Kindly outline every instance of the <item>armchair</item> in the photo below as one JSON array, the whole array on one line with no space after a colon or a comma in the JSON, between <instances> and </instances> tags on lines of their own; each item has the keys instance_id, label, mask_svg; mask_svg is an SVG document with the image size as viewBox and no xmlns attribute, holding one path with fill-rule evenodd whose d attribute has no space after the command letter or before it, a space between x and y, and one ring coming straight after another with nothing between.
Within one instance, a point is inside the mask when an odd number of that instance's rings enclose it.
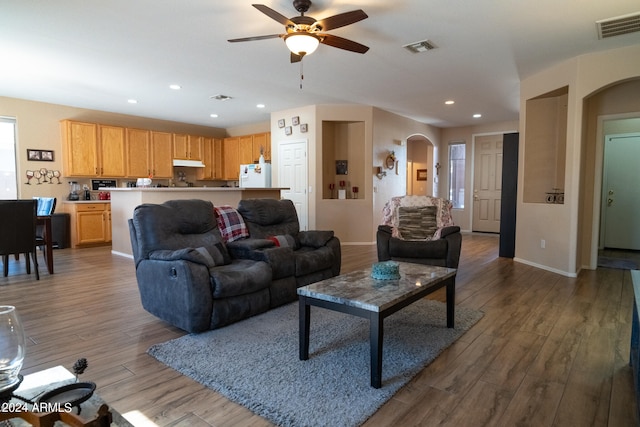
<instances>
[{"instance_id":1,"label":"armchair","mask_svg":"<svg viewBox=\"0 0 640 427\"><path fill-rule=\"evenodd\" d=\"M385 206L383 210L383 224L379 225L376 238L378 258L379 261L393 260L456 268L459 262L462 238L459 227L454 225L451 219L451 203L447 200L425 196L405 196L392 198Z\"/></svg>"}]
</instances>

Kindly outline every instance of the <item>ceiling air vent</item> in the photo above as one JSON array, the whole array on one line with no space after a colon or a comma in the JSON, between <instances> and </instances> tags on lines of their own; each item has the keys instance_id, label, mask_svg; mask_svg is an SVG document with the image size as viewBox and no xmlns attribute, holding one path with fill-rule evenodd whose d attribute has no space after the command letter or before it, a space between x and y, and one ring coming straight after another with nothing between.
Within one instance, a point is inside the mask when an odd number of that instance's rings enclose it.
<instances>
[{"instance_id":1,"label":"ceiling air vent","mask_svg":"<svg viewBox=\"0 0 640 427\"><path fill-rule=\"evenodd\" d=\"M210 100L211 99L217 100L224 101L232 99L232 97L225 95L220 94L216 95L210 96Z\"/></svg>"},{"instance_id":2,"label":"ceiling air vent","mask_svg":"<svg viewBox=\"0 0 640 427\"><path fill-rule=\"evenodd\" d=\"M426 52L430 50L435 49L436 47L431 41L427 40L423 40L423 41L416 42L405 45L403 47L409 51L413 53L419 53Z\"/></svg>"},{"instance_id":3,"label":"ceiling air vent","mask_svg":"<svg viewBox=\"0 0 640 427\"><path fill-rule=\"evenodd\" d=\"M596 21L597 30L599 39L603 39L607 38L636 32L640 32L640 12L602 20Z\"/></svg>"}]
</instances>

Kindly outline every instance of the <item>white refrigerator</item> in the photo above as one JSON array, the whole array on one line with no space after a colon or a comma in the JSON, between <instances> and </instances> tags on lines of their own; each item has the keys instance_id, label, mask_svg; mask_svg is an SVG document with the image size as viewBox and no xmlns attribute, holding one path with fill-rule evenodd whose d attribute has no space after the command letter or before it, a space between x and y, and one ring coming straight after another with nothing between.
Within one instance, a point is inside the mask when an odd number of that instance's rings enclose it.
<instances>
[{"instance_id":1,"label":"white refrigerator","mask_svg":"<svg viewBox=\"0 0 640 427\"><path fill-rule=\"evenodd\" d=\"M271 164L266 163L264 164L250 164L240 165L240 169L239 184L241 188L271 188Z\"/></svg>"}]
</instances>

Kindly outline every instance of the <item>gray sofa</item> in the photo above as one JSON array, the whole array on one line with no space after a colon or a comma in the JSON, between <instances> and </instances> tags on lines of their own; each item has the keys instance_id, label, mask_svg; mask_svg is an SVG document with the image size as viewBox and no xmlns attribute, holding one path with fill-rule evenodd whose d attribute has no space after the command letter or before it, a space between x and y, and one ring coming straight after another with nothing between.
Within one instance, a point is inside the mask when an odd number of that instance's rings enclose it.
<instances>
[{"instance_id":1,"label":"gray sofa","mask_svg":"<svg viewBox=\"0 0 640 427\"><path fill-rule=\"evenodd\" d=\"M341 252L339 239L335 237L333 231L300 231L297 213L294 205L291 200L260 199L249 199L240 201L237 209L245 221L250 237L232 242L227 245L233 258L248 259L267 262L272 267L271 306L274 307L297 299L296 288L338 275L341 267ZM275 240L281 240L280 246L276 246Z\"/></svg>"},{"instance_id":2,"label":"gray sofa","mask_svg":"<svg viewBox=\"0 0 640 427\"><path fill-rule=\"evenodd\" d=\"M326 249L301 246L301 254L309 253L306 262L317 267L320 271L307 270L305 262L293 263L288 259L288 248L276 247L273 240L252 238L237 242L232 250L224 243L217 226L212 202L200 200L175 200L159 204L144 204L136 207L129 224L137 280L143 307L149 312L172 325L189 332L198 332L218 328L265 311L271 307L295 300L298 283L304 284L340 273L339 241L333 236L330 240L332 257L328 257ZM287 217L276 210L271 213L278 217ZM296 235L293 225L285 230ZM248 223L250 231L258 233L257 229ZM295 271L298 267L303 274L298 278ZM327 268L328 262L324 258L330 258L331 268ZM262 205L256 201L257 210ZM323 258L316 262L315 256Z\"/></svg>"}]
</instances>

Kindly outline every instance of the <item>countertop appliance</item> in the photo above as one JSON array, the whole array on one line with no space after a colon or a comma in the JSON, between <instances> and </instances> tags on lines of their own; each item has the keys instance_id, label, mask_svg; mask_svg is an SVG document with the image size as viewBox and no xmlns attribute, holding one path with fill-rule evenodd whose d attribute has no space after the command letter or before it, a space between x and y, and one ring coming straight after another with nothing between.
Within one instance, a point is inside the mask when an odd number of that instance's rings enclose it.
<instances>
[{"instance_id":1,"label":"countertop appliance","mask_svg":"<svg viewBox=\"0 0 640 427\"><path fill-rule=\"evenodd\" d=\"M266 163L264 164L248 164L240 165L240 169L239 184L240 188L267 188L271 187L271 164Z\"/></svg>"}]
</instances>

